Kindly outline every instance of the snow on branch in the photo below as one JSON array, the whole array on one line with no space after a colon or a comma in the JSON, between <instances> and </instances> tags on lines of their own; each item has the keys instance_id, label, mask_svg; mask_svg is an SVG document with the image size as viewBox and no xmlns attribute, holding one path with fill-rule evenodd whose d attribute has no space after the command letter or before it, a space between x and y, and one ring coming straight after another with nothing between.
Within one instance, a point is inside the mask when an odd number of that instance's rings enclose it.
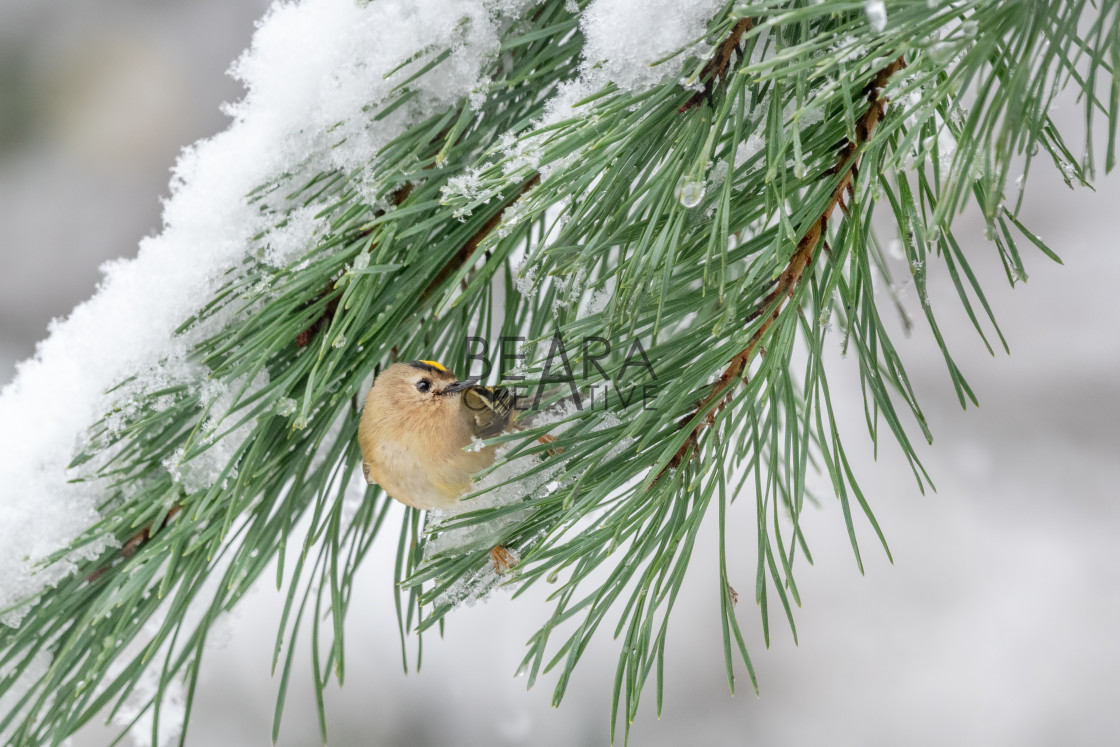
<instances>
[{"instance_id":1,"label":"snow on branch","mask_svg":"<svg viewBox=\"0 0 1120 747\"><path fill-rule=\"evenodd\" d=\"M237 267L254 248L254 236L267 234L266 262L281 266L312 246L322 227L312 214L293 206L288 220L279 226L247 198L255 190L284 181L293 185L330 170L346 172L369 189L362 197L375 202L376 186L361 178L381 148L411 126L467 97L486 82L487 68L498 56L502 32L540 3L530 0L420 0L368 3L345 0L304 0L298 3L276 3L259 23L250 49L233 66L230 73L247 87L243 100L224 108L233 120L227 131L187 148L174 168L160 235L141 240L137 258L106 263L98 292L64 319L55 321L33 357L19 365L16 378L0 394L0 454L0 623L16 626L40 592L118 542L111 535L68 553L64 560L44 563L97 521L104 488L96 482L74 481L90 471L70 466L90 427L116 407L126 407L129 395L177 385L200 387L206 373L188 359L192 345L219 330L226 318L221 313L177 335L176 331L209 301L230 270ZM594 0L583 13L580 26L588 42L580 77L557 92L551 109L558 116L571 111L570 104L610 83L632 91L658 84L680 68L663 60L679 52L702 55L704 30L722 3L715 0L691 3ZM448 54L436 75L417 75L433 55ZM207 462L220 466L233 443L218 446ZM397 97L406 100L375 121L368 112L388 107ZM192 474L195 482L218 476L214 474Z\"/></svg>"},{"instance_id":2,"label":"snow on branch","mask_svg":"<svg viewBox=\"0 0 1120 747\"><path fill-rule=\"evenodd\" d=\"M234 65L231 73L247 87L244 99L226 108L233 120L227 131L186 149L175 168L160 235L142 240L136 259L109 262L97 293L63 320L56 320L33 358L21 363L15 380L0 393L0 454L0 612L0 622L16 626L34 596L72 572L80 560L97 557L113 539L85 547L47 568L38 565L96 522L102 493L97 483L69 482L80 473L68 468L88 428L122 400L122 390L107 392L131 376L128 392L146 391L199 378L186 358L192 343L213 332L221 318L176 336L176 329L210 299L227 271L242 262L256 235L271 228L271 252L302 253L314 236L302 220L278 229L246 199L251 191L289 174L293 182L333 169L348 171L367 167L380 148L410 126L468 96L498 53L501 31L533 4L527 0L409 0L405 2L358 3L353 0L306 0L298 4L276 3L260 23L251 47ZM422 75L408 82L411 98L374 123L367 111L391 103L399 85L421 69L427 55L450 50L437 75ZM269 256L273 263L293 258Z\"/></svg>"}]
</instances>

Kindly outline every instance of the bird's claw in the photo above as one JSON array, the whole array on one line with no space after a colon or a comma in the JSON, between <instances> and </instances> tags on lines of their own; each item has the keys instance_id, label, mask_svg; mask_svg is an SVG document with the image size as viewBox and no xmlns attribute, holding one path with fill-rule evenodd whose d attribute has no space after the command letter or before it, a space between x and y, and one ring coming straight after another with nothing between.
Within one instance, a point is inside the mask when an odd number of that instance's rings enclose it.
<instances>
[{"instance_id":1,"label":"bird's claw","mask_svg":"<svg viewBox=\"0 0 1120 747\"><path fill-rule=\"evenodd\" d=\"M518 560L514 554L502 546L498 545L490 550L489 556L496 572L501 576L518 563Z\"/></svg>"}]
</instances>

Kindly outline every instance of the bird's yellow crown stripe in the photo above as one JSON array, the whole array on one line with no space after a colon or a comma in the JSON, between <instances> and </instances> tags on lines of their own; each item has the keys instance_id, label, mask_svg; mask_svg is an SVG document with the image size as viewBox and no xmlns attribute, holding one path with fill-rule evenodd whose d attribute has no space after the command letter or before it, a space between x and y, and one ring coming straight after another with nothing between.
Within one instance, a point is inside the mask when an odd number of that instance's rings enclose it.
<instances>
[{"instance_id":1,"label":"bird's yellow crown stripe","mask_svg":"<svg viewBox=\"0 0 1120 747\"><path fill-rule=\"evenodd\" d=\"M429 360L420 360L420 362L428 365L442 372L447 372L447 369L443 365L438 362Z\"/></svg>"}]
</instances>

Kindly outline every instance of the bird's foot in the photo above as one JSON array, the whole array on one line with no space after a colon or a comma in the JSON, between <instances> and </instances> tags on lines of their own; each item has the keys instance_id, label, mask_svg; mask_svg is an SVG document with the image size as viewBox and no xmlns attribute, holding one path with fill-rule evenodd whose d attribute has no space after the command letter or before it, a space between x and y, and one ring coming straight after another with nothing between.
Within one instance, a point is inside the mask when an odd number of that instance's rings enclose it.
<instances>
[{"instance_id":1,"label":"bird's foot","mask_svg":"<svg viewBox=\"0 0 1120 747\"><path fill-rule=\"evenodd\" d=\"M550 434L544 434L537 439L540 444L549 444L554 443L557 441L556 437ZM563 449L559 446L554 448L548 449L546 453L550 456L556 456L563 453Z\"/></svg>"},{"instance_id":2,"label":"bird's foot","mask_svg":"<svg viewBox=\"0 0 1120 747\"><path fill-rule=\"evenodd\" d=\"M495 570L499 575L503 575L511 568L517 564L518 559L512 552L499 545L491 549L489 556Z\"/></svg>"}]
</instances>

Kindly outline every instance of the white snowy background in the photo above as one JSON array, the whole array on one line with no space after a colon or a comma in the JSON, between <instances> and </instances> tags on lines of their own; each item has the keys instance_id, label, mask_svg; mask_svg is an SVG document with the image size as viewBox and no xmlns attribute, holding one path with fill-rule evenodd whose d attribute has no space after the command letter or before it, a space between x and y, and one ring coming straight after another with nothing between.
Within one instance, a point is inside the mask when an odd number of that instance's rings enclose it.
<instances>
[{"instance_id":1,"label":"white snowy background","mask_svg":"<svg viewBox=\"0 0 1120 747\"><path fill-rule=\"evenodd\" d=\"M950 281L931 264L930 295L952 348L982 403L978 411L961 412L932 337L922 325L899 346L938 440L920 452L940 492L921 497L897 451L886 442L876 463L866 442L854 362L835 356L832 388L856 470L892 546L894 567L876 551L873 534L860 526L867 576L858 575L837 505L830 500L803 518L817 566L800 568L799 648L781 617L771 616L771 650L765 650L752 598L753 566L750 495L733 515L746 541L734 553L733 583L742 594L738 609L762 687L757 699L741 671L735 698L729 697L723 671L713 547L701 545L670 627L664 714L656 720L651 687L631 736L633 745L728 744L1104 744L1120 735L1118 666L1120 662L1120 502L1115 498L1120 479L1120 344L1114 288L1120 265L1114 229L1120 177L1100 178L1096 192L1067 190L1055 172L1035 167L1025 219L1066 259L1062 268L1026 248L1030 282L1012 291L975 215L965 215L957 228L1013 349L1011 356L988 357L958 303ZM138 239L159 229L160 201L179 147L226 127L217 105L241 94L223 72L248 41L267 0L53 0L0 0L0 384L12 378L15 362L31 355L48 322L94 292L101 261L135 254ZM616 647L604 637L584 657L561 709L552 709L549 677L529 693L514 675L526 640L548 611L539 592L513 603L503 594L451 616L445 640L427 639L422 673L402 674L390 593L392 540L369 556L348 622L346 687L328 694L332 745L605 745ZM276 683L267 676L281 596L267 584L255 592L229 621L225 643L209 652L190 728L192 744L268 745ZM280 745L314 745L319 741L306 662L290 690ZM76 746L105 744L112 732L94 727L77 736ZM1062 125L1080 127L1080 111L1067 106L1055 113Z\"/></svg>"}]
</instances>

